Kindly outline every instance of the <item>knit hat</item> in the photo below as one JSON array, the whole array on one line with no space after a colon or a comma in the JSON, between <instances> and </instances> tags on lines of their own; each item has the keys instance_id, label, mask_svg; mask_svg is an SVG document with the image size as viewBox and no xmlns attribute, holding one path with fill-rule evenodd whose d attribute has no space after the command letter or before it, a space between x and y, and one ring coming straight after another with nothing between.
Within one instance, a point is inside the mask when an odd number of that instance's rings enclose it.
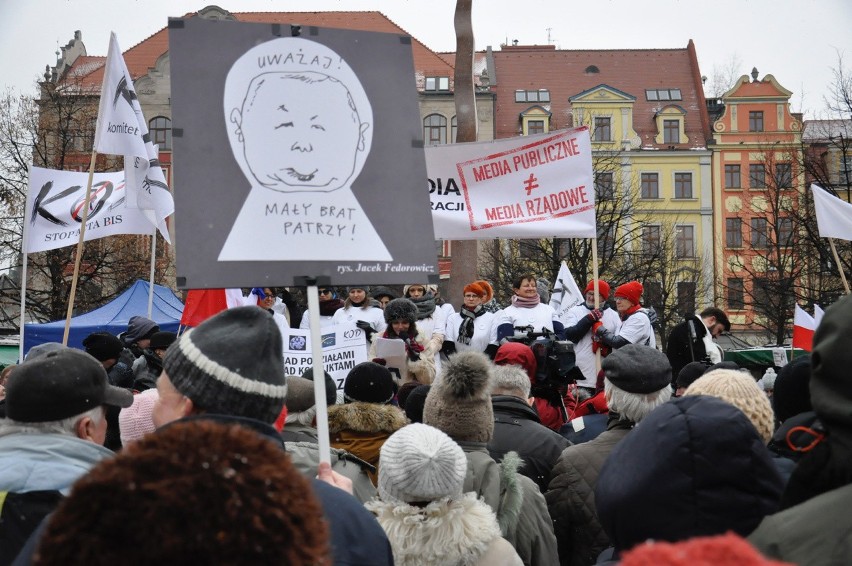
<instances>
[{"instance_id":1,"label":"knit hat","mask_svg":"<svg viewBox=\"0 0 852 566\"><path fill-rule=\"evenodd\" d=\"M48 342L31 347L23 359L27 361L33 360L46 354L52 352L67 349L67 347L57 342Z\"/></svg>"},{"instance_id":2,"label":"knit hat","mask_svg":"<svg viewBox=\"0 0 852 566\"><path fill-rule=\"evenodd\" d=\"M424 294L429 293L429 284L424 284L416 283L414 284L404 285L403 290L403 297L408 297L409 291L412 287L422 287L424 290Z\"/></svg>"},{"instance_id":3,"label":"knit hat","mask_svg":"<svg viewBox=\"0 0 852 566\"><path fill-rule=\"evenodd\" d=\"M411 300L404 298L391 300L385 307L384 312L384 318L387 324L391 324L395 320L403 320L407 321L413 326L416 324L418 311L417 307Z\"/></svg>"},{"instance_id":4,"label":"knit hat","mask_svg":"<svg viewBox=\"0 0 852 566\"><path fill-rule=\"evenodd\" d=\"M482 280L478 280L465 286L462 293L473 293L481 297L483 302L488 303L493 297L493 287L486 281Z\"/></svg>"},{"instance_id":5,"label":"knit hat","mask_svg":"<svg viewBox=\"0 0 852 566\"><path fill-rule=\"evenodd\" d=\"M366 295L370 296L371 294L371 290L369 286L361 285L350 285L352 286L347 286L346 289L347 294L351 291L356 289L360 289L364 291Z\"/></svg>"},{"instance_id":6,"label":"knit hat","mask_svg":"<svg viewBox=\"0 0 852 566\"><path fill-rule=\"evenodd\" d=\"M440 429L457 441L466 441L488 443L493 435L494 420L490 394L491 389L490 370L491 365L487 356L479 352L468 350L456 354L443 364L442 373L432 386L425 401L423 422Z\"/></svg>"},{"instance_id":7,"label":"knit hat","mask_svg":"<svg viewBox=\"0 0 852 566\"><path fill-rule=\"evenodd\" d=\"M120 339L113 335L107 332L97 332L89 334L82 343L86 352L101 362L112 359L117 359L124 348L124 345Z\"/></svg>"},{"instance_id":8,"label":"knit hat","mask_svg":"<svg viewBox=\"0 0 852 566\"><path fill-rule=\"evenodd\" d=\"M392 299L398 298L398 294L393 291L387 287L383 286L379 286L372 288L370 296L377 299L381 297L386 296Z\"/></svg>"},{"instance_id":9,"label":"knit hat","mask_svg":"<svg viewBox=\"0 0 852 566\"><path fill-rule=\"evenodd\" d=\"M783 367L776 377L772 400L773 408L777 419L782 422L796 415L813 410L811 403L810 383L811 379L811 360L808 356L797 359Z\"/></svg>"},{"instance_id":10,"label":"knit hat","mask_svg":"<svg viewBox=\"0 0 852 566\"><path fill-rule=\"evenodd\" d=\"M766 444L771 440L774 430L774 415L768 398L750 375L737 370L719 369L705 374L689 386L684 395L707 395L719 398L735 406L745 414L755 427Z\"/></svg>"},{"instance_id":11,"label":"knit hat","mask_svg":"<svg viewBox=\"0 0 852 566\"><path fill-rule=\"evenodd\" d=\"M758 382L764 391L770 391L774 390L774 386L777 376L774 368L770 367L764 373L763 377Z\"/></svg>"},{"instance_id":12,"label":"knit hat","mask_svg":"<svg viewBox=\"0 0 852 566\"><path fill-rule=\"evenodd\" d=\"M602 368L606 378L615 386L629 393L644 394L654 393L670 385L672 369L666 355L651 347L635 344L629 344L615 350L602 361Z\"/></svg>"},{"instance_id":13,"label":"knit hat","mask_svg":"<svg viewBox=\"0 0 852 566\"><path fill-rule=\"evenodd\" d=\"M160 349L167 349L177 338L177 334L173 332L161 331L153 334L150 339L151 341L149 347L151 350Z\"/></svg>"},{"instance_id":14,"label":"knit hat","mask_svg":"<svg viewBox=\"0 0 852 566\"><path fill-rule=\"evenodd\" d=\"M344 402L364 402L380 404L387 404L391 402L396 392L392 375L386 367L374 362L364 362L355 366L348 374L344 386Z\"/></svg>"},{"instance_id":15,"label":"knit hat","mask_svg":"<svg viewBox=\"0 0 852 566\"><path fill-rule=\"evenodd\" d=\"M413 390L422 385L419 381L413 380L415 381L408 381L400 385L397 392L397 398L398 406L404 409L408 397Z\"/></svg>"},{"instance_id":16,"label":"knit hat","mask_svg":"<svg viewBox=\"0 0 852 566\"><path fill-rule=\"evenodd\" d=\"M277 325L267 312L254 305L227 309L204 321L197 327L186 332L168 348L163 361L164 371L176 389L191 400L200 409L206 412L253 418L268 423L274 422L281 412L286 395L282 337Z\"/></svg>"},{"instance_id":17,"label":"knit hat","mask_svg":"<svg viewBox=\"0 0 852 566\"><path fill-rule=\"evenodd\" d=\"M602 280L598 280L599 294L606 298L608 298L610 294L610 286L607 282ZM589 292L594 289L594 280L590 280L585 289L584 294Z\"/></svg>"},{"instance_id":18,"label":"knit hat","mask_svg":"<svg viewBox=\"0 0 852 566\"><path fill-rule=\"evenodd\" d=\"M132 344L144 339L149 338L155 333L159 331L159 326L152 320L142 316L134 316L129 319L127 332L124 333L123 338L126 344Z\"/></svg>"},{"instance_id":19,"label":"knit hat","mask_svg":"<svg viewBox=\"0 0 852 566\"><path fill-rule=\"evenodd\" d=\"M15 421L32 423L56 421L76 416L100 406L130 407L134 398L130 391L109 385L106 372L101 363L90 355L79 350L64 348L26 361L15 368L6 383L6 416Z\"/></svg>"},{"instance_id":20,"label":"knit hat","mask_svg":"<svg viewBox=\"0 0 852 566\"><path fill-rule=\"evenodd\" d=\"M729 532L723 535L708 537L694 537L682 542L670 543L654 540L649 540L624 553L619 566L645 566L649 565L670 566L793 566L788 562L783 562L766 558L745 539L735 534Z\"/></svg>"},{"instance_id":21,"label":"knit hat","mask_svg":"<svg viewBox=\"0 0 852 566\"><path fill-rule=\"evenodd\" d=\"M287 392L285 401L288 411L296 413L305 411L315 406L315 400L312 370L310 368L304 372L302 377L298 376L291 376L287 378ZM325 387L326 405L333 405L336 401L336 384L329 374L325 372Z\"/></svg>"},{"instance_id":22,"label":"knit hat","mask_svg":"<svg viewBox=\"0 0 852 566\"><path fill-rule=\"evenodd\" d=\"M418 385L407 397L404 407L405 412L410 421L414 423L422 423L423 419L425 403L429 392L431 389L431 385Z\"/></svg>"},{"instance_id":23,"label":"knit hat","mask_svg":"<svg viewBox=\"0 0 852 566\"><path fill-rule=\"evenodd\" d=\"M419 502L429 502L446 497L457 498L461 496L467 469L467 459L462 449L446 433L425 424L416 423L404 427L392 434L383 444L380 451L378 490L379 497L384 501Z\"/></svg>"},{"instance_id":24,"label":"knit hat","mask_svg":"<svg viewBox=\"0 0 852 566\"><path fill-rule=\"evenodd\" d=\"M298 471L281 445L242 425L225 425L201 419L173 423L128 446L113 458L103 460L77 481L54 513L39 543L38 558L40 564L86 565L98 563L135 565L146 564L330 564L327 514L336 511L322 508L309 479Z\"/></svg>"},{"instance_id":25,"label":"knit hat","mask_svg":"<svg viewBox=\"0 0 852 566\"><path fill-rule=\"evenodd\" d=\"M677 388L686 388L702 376L709 367L708 363L702 362L690 362L681 369L676 379L676 384Z\"/></svg>"},{"instance_id":26,"label":"knit hat","mask_svg":"<svg viewBox=\"0 0 852 566\"><path fill-rule=\"evenodd\" d=\"M121 444L125 446L129 443L140 439L145 435L156 430L152 417L152 410L159 397L157 389L152 388L135 395L131 406L120 410L118 417Z\"/></svg>"},{"instance_id":27,"label":"knit hat","mask_svg":"<svg viewBox=\"0 0 852 566\"><path fill-rule=\"evenodd\" d=\"M616 288L614 295L616 297L621 297L625 298L635 305L640 304L640 300L644 289L641 283L637 281L631 281Z\"/></svg>"},{"instance_id":28,"label":"knit hat","mask_svg":"<svg viewBox=\"0 0 852 566\"><path fill-rule=\"evenodd\" d=\"M720 369L734 370L738 371L740 368L738 364L732 361L722 361L708 367L704 372L707 373Z\"/></svg>"}]
</instances>

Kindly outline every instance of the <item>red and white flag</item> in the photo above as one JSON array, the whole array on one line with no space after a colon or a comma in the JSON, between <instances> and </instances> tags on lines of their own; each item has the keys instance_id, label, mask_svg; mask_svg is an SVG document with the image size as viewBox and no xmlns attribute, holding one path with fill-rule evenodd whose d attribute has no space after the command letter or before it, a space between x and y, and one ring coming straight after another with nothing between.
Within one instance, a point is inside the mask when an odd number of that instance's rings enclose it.
<instances>
[{"instance_id":1,"label":"red and white flag","mask_svg":"<svg viewBox=\"0 0 852 566\"><path fill-rule=\"evenodd\" d=\"M194 289L188 291L180 324L191 327L197 326L205 320L226 309L247 305L257 305L257 296L252 294L247 297L243 296L241 288L219 289Z\"/></svg>"},{"instance_id":2,"label":"red and white flag","mask_svg":"<svg viewBox=\"0 0 852 566\"><path fill-rule=\"evenodd\" d=\"M94 150L101 154L124 155L127 198L126 206L143 210L151 223L158 228L166 241L171 243L165 219L174 212L174 201L159 163L157 151L150 138L146 122L133 86L133 82L119 48L115 34L111 33L108 55L106 61L94 141Z\"/></svg>"},{"instance_id":3,"label":"red and white flag","mask_svg":"<svg viewBox=\"0 0 852 566\"><path fill-rule=\"evenodd\" d=\"M814 333L817 325L813 317L796 304L794 314L792 345L793 347L803 349L811 352Z\"/></svg>"},{"instance_id":4,"label":"red and white flag","mask_svg":"<svg viewBox=\"0 0 852 566\"><path fill-rule=\"evenodd\" d=\"M847 240L852 240L852 204L848 203L812 183L811 188L820 236L826 238L837 238Z\"/></svg>"}]
</instances>

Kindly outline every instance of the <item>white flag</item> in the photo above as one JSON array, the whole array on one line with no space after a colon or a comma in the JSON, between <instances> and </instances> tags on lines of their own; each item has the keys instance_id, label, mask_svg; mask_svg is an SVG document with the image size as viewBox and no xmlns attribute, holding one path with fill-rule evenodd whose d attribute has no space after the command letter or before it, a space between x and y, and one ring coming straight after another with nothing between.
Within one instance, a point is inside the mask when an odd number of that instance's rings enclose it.
<instances>
[{"instance_id":1,"label":"white flag","mask_svg":"<svg viewBox=\"0 0 852 566\"><path fill-rule=\"evenodd\" d=\"M26 249L29 254L74 245L78 242L82 218L82 209L88 181L88 173L63 171L31 167L25 221L29 222ZM126 195L123 172L94 173L84 240L88 241L119 234L152 234L154 229L141 210L128 209L123 205Z\"/></svg>"},{"instance_id":2,"label":"white flag","mask_svg":"<svg viewBox=\"0 0 852 566\"><path fill-rule=\"evenodd\" d=\"M563 321L566 311L572 307L585 301L584 295L580 290L572 276L565 261L563 261L559 270L553 292L551 295L550 305L554 310L558 319Z\"/></svg>"},{"instance_id":3,"label":"white flag","mask_svg":"<svg viewBox=\"0 0 852 566\"><path fill-rule=\"evenodd\" d=\"M104 74L93 150L103 154L123 155L125 159L125 176L127 180L127 207L147 210L146 216L159 230L166 241L171 243L165 219L174 212L174 201L159 164L156 150L150 139L146 122L136 95L131 78L117 42L115 34L111 33L109 49Z\"/></svg>"},{"instance_id":4,"label":"white flag","mask_svg":"<svg viewBox=\"0 0 852 566\"><path fill-rule=\"evenodd\" d=\"M847 240L852 240L852 204L846 202L813 184L811 186L820 237L831 238L837 238Z\"/></svg>"},{"instance_id":5,"label":"white flag","mask_svg":"<svg viewBox=\"0 0 852 566\"><path fill-rule=\"evenodd\" d=\"M818 304L814 304L814 316L815 328L818 328L822 319L824 315L824 311Z\"/></svg>"}]
</instances>

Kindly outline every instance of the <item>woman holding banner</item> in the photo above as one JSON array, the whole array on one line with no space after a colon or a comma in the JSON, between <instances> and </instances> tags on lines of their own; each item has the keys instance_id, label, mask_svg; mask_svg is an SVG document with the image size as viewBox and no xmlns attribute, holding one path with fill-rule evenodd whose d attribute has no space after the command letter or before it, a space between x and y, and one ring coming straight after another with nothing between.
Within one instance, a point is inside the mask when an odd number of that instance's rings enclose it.
<instances>
[{"instance_id":1,"label":"woman holding banner","mask_svg":"<svg viewBox=\"0 0 852 566\"><path fill-rule=\"evenodd\" d=\"M463 305L459 312L453 314L448 317L442 350L447 356L460 351L473 350L487 353L492 359L497 349L497 328L495 324L495 314L486 310L483 305L493 298L493 289L487 281L479 280L464 286Z\"/></svg>"}]
</instances>

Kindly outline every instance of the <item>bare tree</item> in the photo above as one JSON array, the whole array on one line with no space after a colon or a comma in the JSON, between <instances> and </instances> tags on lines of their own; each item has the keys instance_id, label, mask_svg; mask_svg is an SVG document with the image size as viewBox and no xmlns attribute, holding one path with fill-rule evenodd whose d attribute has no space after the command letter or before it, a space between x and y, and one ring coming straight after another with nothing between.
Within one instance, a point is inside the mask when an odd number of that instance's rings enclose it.
<instances>
[{"instance_id":1,"label":"bare tree","mask_svg":"<svg viewBox=\"0 0 852 566\"><path fill-rule=\"evenodd\" d=\"M740 56L736 53L732 53L728 59L723 63L714 65L710 76L705 86L704 90L707 98L719 98L732 87L743 73L743 64Z\"/></svg>"}]
</instances>

